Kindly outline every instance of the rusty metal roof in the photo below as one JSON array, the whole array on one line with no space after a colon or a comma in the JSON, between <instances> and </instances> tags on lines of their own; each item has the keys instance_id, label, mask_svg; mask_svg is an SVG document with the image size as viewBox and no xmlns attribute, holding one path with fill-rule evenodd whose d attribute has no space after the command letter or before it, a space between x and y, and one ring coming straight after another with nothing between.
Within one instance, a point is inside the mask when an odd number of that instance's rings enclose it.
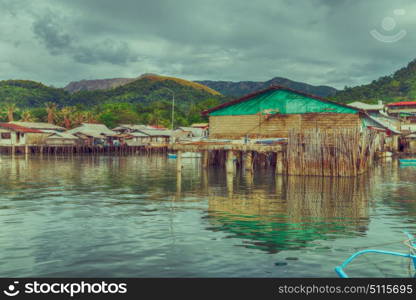
<instances>
[{"instance_id":1,"label":"rusty metal roof","mask_svg":"<svg viewBox=\"0 0 416 300\"><path fill-rule=\"evenodd\" d=\"M42 131L35 129L33 129L18 125L9 123L0 123L0 127L3 128L5 128L16 132L29 133L43 133Z\"/></svg>"}]
</instances>

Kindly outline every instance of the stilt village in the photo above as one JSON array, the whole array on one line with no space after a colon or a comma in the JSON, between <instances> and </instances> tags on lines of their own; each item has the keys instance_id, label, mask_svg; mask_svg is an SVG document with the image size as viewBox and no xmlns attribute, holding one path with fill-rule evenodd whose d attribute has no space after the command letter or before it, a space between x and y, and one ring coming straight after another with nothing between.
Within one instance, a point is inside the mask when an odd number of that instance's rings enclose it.
<instances>
[{"instance_id":1,"label":"stilt village","mask_svg":"<svg viewBox=\"0 0 416 300\"><path fill-rule=\"evenodd\" d=\"M50 123L14 121L0 124L0 152L4 154L17 155L28 155L86 154L90 155L109 154L151 155L155 154L164 155L177 160L177 171L181 171L183 158L199 158L203 167L213 166L225 167L227 173L233 173L237 167L251 172L254 168L274 168L276 174L330 176L357 176L364 173L377 161L396 155L404 155L416 152L416 114L416 102L397 102L384 105L381 101L377 104L372 105L360 102L353 102L347 105L342 104L281 86L271 87L222 104L200 113L207 117L208 123L193 124L188 127L168 128L139 124L123 124L111 129L102 124L84 123L75 128L67 129Z\"/></svg>"}]
</instances>

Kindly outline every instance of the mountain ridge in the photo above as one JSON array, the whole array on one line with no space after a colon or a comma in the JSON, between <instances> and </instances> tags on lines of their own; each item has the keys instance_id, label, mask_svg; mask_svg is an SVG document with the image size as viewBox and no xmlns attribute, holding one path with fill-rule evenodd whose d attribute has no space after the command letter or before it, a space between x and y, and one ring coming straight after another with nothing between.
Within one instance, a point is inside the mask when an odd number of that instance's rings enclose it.
<instances>
[{"instance_id":1,"label":"mountain ridge","mask_svg":"<svg viewBox=\"0 0 416 300\"><path fill-rule=\"evenodd\" d=\"M322 86L316 86L301 82L294 81L286 78L280 77L275 77L267 81L217 81L207 80L195 81L205 85L217 91L226 96L235 97L240 97L253 92L264 89L273 85L278 85L283 86L304 92L312 95L324 97L333 96L338 90L334 88L329 86L320 85Z\"/></svg>"},{"instance_id":2,"label":"mountain ridge","mask_svg":"<svg viewBox=\"0 0 416 300\"><path fill-rule=\"evenodd\" d=\"M222 94L229 97L238 97L260 90L264 89L272 85L280 85L314 95L324 97L333 96L337 91L335 88L323 85L317 86L295 81L281 77L275 77L267 81L226 81L204 80L190 81L179 78L152 74L144 74L135 78L115 78L105 79L83 80L71 82L63 89L71 93L84 91L107 90L128 84L141 78L162 79L180 80L183 83L187 82L188 83L193 82L207 87L212 90L213 94Z\"/></svg>"},{"instance_id":3,"label":"mountain ridge","mask_svg":"<svg viewBox=\"0 0 416 300\"><path fill-rule=\"evenodd\" d=\"M355 101L361 101L369 103L377 103L378 99L387 103L404 100L416 100L416 59L408 63L408 65L396 71L390 75L384 76L372 81L371 83L353 87L347 87L343 90L337 92L332 98L332 100L344 103L347 103Z\"/></svg>"}]
</instances>

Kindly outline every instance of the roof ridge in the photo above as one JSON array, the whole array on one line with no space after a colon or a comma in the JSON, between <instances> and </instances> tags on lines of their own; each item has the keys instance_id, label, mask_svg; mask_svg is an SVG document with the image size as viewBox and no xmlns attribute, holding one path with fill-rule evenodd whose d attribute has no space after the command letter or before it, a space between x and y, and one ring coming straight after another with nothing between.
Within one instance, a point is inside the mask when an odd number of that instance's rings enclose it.
<instances>
[{"instance_id":1,"label":"roof ridge","mask_svg":"<svg viewBox=\"0 0 416 300\"><path fill-rule=\"evenodd\" d=\"M274 90L284 90L304 96L310 98L318 100L324 102L330 103L357 110L358 111L363 112L363 110L344 104L329 100L322 97L317 96L304 92L283 86L279 85L272 85L267 88L257 91L248 94L242 97L219 105L213 108L202 111L201 115L207 115L212 112L223 108L249 100L261 94Z\"/></svg>"}]
</instances>

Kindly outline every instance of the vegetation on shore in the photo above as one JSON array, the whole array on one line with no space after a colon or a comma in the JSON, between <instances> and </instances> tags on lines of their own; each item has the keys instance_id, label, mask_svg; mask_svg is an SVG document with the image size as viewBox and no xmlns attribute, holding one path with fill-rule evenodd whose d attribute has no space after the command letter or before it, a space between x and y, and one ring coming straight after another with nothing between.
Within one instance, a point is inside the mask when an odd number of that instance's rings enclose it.
<instances>
[{"instance_id":1,"label":"vegetation on shore","mask_svg":"<svg viewBox=\"0 0 416 300\"><path fill-rule=\"evenodd\" d=\"M1 110L0 121L40 121L54 123L69 128L76 126L83 122L98 122L103 123L110 127L114 127L120 124L130 123L135 124L142 123L170 127L173 96L175 100L175 116L174 121L176 126L186 126L196 122L206 122L205 118L200 115L201 111L225 101L224 97L219 93L199 84L176 78L157 76L151 75L142 77L128 84L110 90L81 91L72 94L60 88L49 87L37 82L21 80L9 80L0 82L0 106Z\"/></svg>"},{"instance_id":2,"label":"vegetation on shore","mask_svg":"<svg viewBox=\"0 0 416 300\"><path fill-rule=\"evenodd\" d=\"M416 100L416 60L412 60L406 67L402 68L389 76L383 76L369 84L353 87L345 87L345 89L336 93L332 98L335 101L343 103L349 103L355 101L362 101L368 103L376 103L379 99L386 103L407 100Z\"/></svg>"}]
</instances>

